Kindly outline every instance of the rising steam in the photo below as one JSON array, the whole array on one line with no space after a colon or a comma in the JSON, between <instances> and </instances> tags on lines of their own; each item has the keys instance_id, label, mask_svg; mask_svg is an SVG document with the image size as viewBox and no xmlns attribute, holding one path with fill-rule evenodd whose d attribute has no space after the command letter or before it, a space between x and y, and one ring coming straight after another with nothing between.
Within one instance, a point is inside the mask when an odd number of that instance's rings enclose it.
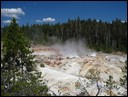
<instances>
[{"instance_id":1,"label":"rising steam","mask_svg":"<svg viewBox=\"0 0 128 97\"><path fill-rule=\"evenodd\" d=\"M66 56L71 57L79 57L86 56L92 54L90 55L95 55L95 53L92 53L90 49L86 46L86 43L84 39L78 40L77 41L75 40L69 39L71 40L67 40L64 44L58 43L57 43L51 46L54 48L59 49L61 54L65 57L68 57Z\"/></svg>"}]
</instances>

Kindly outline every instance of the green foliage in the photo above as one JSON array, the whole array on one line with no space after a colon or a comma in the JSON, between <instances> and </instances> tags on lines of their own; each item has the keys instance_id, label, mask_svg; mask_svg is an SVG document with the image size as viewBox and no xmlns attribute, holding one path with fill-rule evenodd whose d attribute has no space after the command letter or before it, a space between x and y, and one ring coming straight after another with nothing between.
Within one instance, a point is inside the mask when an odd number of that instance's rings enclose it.
<instances>
[{"instance_id":1,"label":"green foliage","mask_svg":"<svg viewBox=\"0 0 128 97\"><path fill-rule=\"evenodd\" d=\"M1 92L2 96L8 95L9 96L46 96L51 95L46 92L48 92L48 88L42 80L40 80L41 76L41 73L37 72L33 74L29 72L24 72L26 73L22 74L19 72L20 74L21 75L17 76L17 80L15 84L14 85L11 80L10 82L6 79L4 78L7 78L7 75L3 75L2 73L2 80L6 81L3 83L6 83L6 85L4 84L5 85L1 85ZM11 81L12 85L9 87L8 85Z\"/></svg>"},{"instance_id":2,"label":"green foliage","mask_svg":"<svg viewBox=\"0 0 128 97\"><path fill-rule=\"evenodd\" d=\"M110 89L112 89L113 85L112 79L114 78L110 75L109 74L109 78L106 82L106 86Z\"/></svg>"},{"instance_id":3,"label":"green foliage","mask_svg":"<svg viewBox=\"0 0 128 97\"><path fill-rule=\"evenodd\" d=\"M44 64L40 64L41 67L44 67Z\"/></svg>"},{"instance_id":4,"label":"green foliage","mask_svg":"<svg viewBox=\"0 0 128 97\"><path fill-rule=\"evenodd\" d=\"M125 65L123 69L123 75L120 79L120 85L127 89L127 59L125 62Z\"/></svg>"},{"instance_id":5,"label":"green foliage","mask_svg":"<svg viewBox=\"0 0 128 97\"><path fill-rule=\"evenodd\" d=\"M101 51L105 52L110 53L114 51L118 51L127 52L127 22L123 23L122 23L120 19L116 19L111 22L113 23L103 22L100 20L98 23L95 18L94 20L89 19L85 20L81 20L80 17L76 17L78 18L73 20L68 19L67 23L61 23L63 24L58 23L53 25L51 24L44 24L40 25L38 24L34 24L30 26L28 23L25 25L21 26L21 28L27 38L32 41L36 44L40 44L49 45L55 42L62 41L60 42L64 43L66 40L71 39L76 39L74 40L82 39L82 38L86 40L88 48L89 46L91 50L92 49L95 49L93 50ZM6 28L8 27L4 27L3 26L2 31L6 32ZM55 36L57 40L55 41L51 38ZM5 36L3 32L2 35L3 38Z\"/></svg>"},{"instance_id":6,"label":"green foliage","mask_svg":"<svg viewBox=\"0 0 128 97\"><path fill-rule=\"evenodd\" d=\"M109 91L109 95L112 96L113 96L112 91L112 89L116 88L117 90L117 85L115 85L115 82L113 80L113 76L109 75L109 79L105 82L107 84L105 85Z\"/></svg>"},{"instance_id":7,"label":"green foliage","mask_svg":"<svg viewBox=\"0 0 128 97\"><path fill-rule=\"evenodd\" d=\"M19 66L20 67L27 66L28 72L32 67L33 61L31 60L35 57L31 54L33 52L29 50L30 45L26 39L21 31L21 30L17 23L16 24L16 19L15 21L14 17L10 25L8 26L6 34L4 38L3 39L3 48L2 53L3 51L3 56L4 56L2 60L3 64L3 69L18 69ZM15 68L16 66L17 68Z\"/></svg>"},{"instance_id":8,"label":"green foliage","mask_svg":"<svg viewBox=\"0 0 128 97\"><path fill-rule=\"evenodd\" d=\"M34 57L36 57L32 55L32 51L29 50L30 46L29 41L25 38L23 32L22 34L21 29L17 23L15 18L13 18L10 25L9 25L5 31L5 35L3 38L2 59L1 57L1 95L4 96L44 96L42 95L46 96L50 95L46 92L48 92L48 88L43 81L44 80L40 80L41 76L41 73L37 72L33 73L29 72L33 70L33 64L35 63L33 60Z\"/></svg>"},{"instance_id":9,"label":"green foliage","mask_svg":"<svg viewBox=\"0 0 128 97\"><path fill-rule=\"evenodd\" d=\"M127 75L125 73L121 79L120 77L120 85L126 87L127 87Z\"/></svg>"}]
</instances>

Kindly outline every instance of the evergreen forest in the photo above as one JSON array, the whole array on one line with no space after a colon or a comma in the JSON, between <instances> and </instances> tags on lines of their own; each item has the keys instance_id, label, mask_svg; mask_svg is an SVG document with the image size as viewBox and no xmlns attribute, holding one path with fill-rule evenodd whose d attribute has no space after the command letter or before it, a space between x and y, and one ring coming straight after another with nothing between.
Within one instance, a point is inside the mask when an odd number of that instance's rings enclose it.
<instances>
[{"instance_id":1,"label":"evergreen forest","mask_svg":"<svg viewBox=\"0 0 128 97\"><path fill-rule=\"evenodd\" d=\"M68 19L66 23L59 23L53 24L49 23L37 24L33 24L31 25L27 23L27 24L20 26L20 28L24 34L33 44L37 44L50 45L54 43L59 42L64 43L66 40L71 39L76 40L83 39L86 41L86 45L91 49L108 53L119 51L127 53L127 21L123 22L119 19L117 18L110 23L111 22L104 22L100 20L98 22L96 19L92 19L82 20L78 16L75 20ZM8 29L8 26L4 26L1 30L2 32L1 34L3 39L4 35L5 36Z\"/></svg>"}]
</instances>

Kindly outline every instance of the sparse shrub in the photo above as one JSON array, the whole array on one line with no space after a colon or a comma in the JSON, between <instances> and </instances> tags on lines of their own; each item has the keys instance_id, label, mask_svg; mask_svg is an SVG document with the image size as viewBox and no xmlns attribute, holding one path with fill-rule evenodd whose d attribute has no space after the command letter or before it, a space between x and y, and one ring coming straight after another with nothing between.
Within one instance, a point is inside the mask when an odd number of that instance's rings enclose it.
<instances>
[{"instance_id":1,"label":"sparse shrub","mask_svg":"<svg viewBox=\"0 0 128 97\"><path fill-rule=\"evenodd\" d=\"M125 62L125 65L123 69L123 75L120 79L120 85L127 89L127 59Z\"/></svg>"},{"instance_id":2,"label":"sparse shrub","mask_svg":"<svg viewBox=\"0 0 128 97\"><path fill-rule=\"evenodd\" d=\"M117 85L116 84L114 80L113 82L113 76L109 75L109 79L104 83L106 83L105 87L108 89L105 91L108 91L110 96L115 96L115 95L112 90L115 88L116 89L117 89Z\"/></svg>"},{"instance_id":3,"label":"sparse shrub","mask_svg":"<svg viewBox=\"0 0 128 97\"><path fill-rule=\"evenodd\" d=\"M45 67L44 64L40 64L40 67Z\"/></svg>"}]
</instances>

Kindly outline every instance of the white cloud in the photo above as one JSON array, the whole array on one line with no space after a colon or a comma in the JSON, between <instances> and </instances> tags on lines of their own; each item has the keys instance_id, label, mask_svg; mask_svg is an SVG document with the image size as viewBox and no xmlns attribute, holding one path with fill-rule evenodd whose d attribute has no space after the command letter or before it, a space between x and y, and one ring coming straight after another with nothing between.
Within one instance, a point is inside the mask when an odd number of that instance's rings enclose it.
<instances>
[{"instance_id":1,"label":"white cloud","mask_svg":"<svg viewBox=\"0 0 128 97\"><path fill-rule=\"evenodd\" d=\"M11 23L11 20L3 20L2 22L7 24ZM19 23L19 21L17 21L15 22Z\"/></svg>"},{"instance_id":2,"label":"white cloud","mask_svg":"<svg viewBox=\"0 0 128 97\"><path fill-rule=\"evenodd\" d=\"M128 22L123 20L121 22L123 23Z\"/></svg>"},{"instance_id":3,"label":"white cloud","mask_svg":"<svg viewBox=\"0 0 128 97\"><path fill-rule=\"evenodd\" d=\"M56 20L53 18L49 17L47 18L43 18L43 21L46 22L54 22Z\"/></svg>"},{"instance_id":4,"label":"white cloud","mask_svg":"<svg viewBox=\"0 0 128 97\"><path fill-rule=\"evenodd\" d=\"M44 18L41 20L36 20L36 22L54 22L55 20L55 18L47 17L49 18Z\"/></svg>"},{"instance_id":5,"label":"white cloud","mask_svg":"<svg viewBox=\"0 0 128 97\"><path fill-rule=\"evenodd\" d=\"M20 15L25 15L25 11L24 13L23 10L20 8L2 8L1 11L1 15L7 17L13 17L18 19Z\"/></svg>"},{"instance_id":6,"label":"white cloud","mask_svg":"<svg viewBox=\"0 0 128 97\"><path fill-rule=\"evenodd\" d=\"M3 20L3 23L11 23L11 20Z\"/></svg>"}]
</instances>

